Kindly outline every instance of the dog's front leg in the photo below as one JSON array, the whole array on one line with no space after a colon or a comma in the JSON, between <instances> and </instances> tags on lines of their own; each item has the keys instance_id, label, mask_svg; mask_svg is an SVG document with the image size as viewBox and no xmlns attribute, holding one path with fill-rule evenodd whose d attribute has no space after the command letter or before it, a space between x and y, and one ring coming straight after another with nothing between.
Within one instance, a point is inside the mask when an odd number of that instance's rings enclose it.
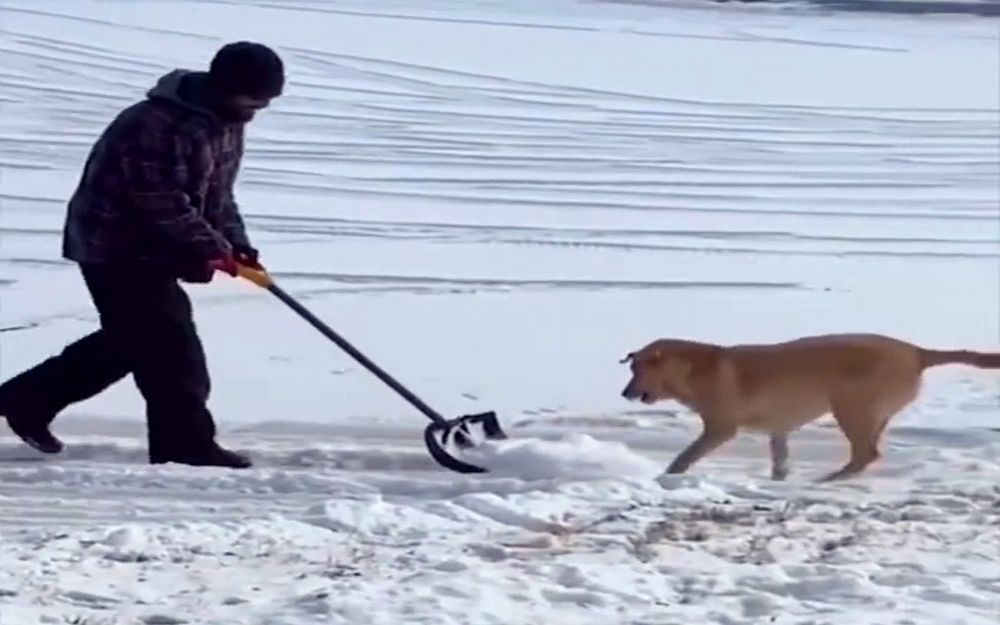
<instances>
[{"instance_id":1,"label":"dog's front leg","mask_svg":"<svg viewBox=\"0 0 1000 625\"><path fill-rule=\"evenodd\" d=\"M787 433L782 432L780 433L772 433L769 440L772 465L771 479L781 481L785 480L788 474L788 462L789 454Z\"/></svg>"},{"instance_id":2,"label":"dog's front leg","mask_svg":"<svg viewBox=\"0 0 1000 625\"><path fill-rule=\"evenodd\" d=\"M700 436L679 454L667 468L666 473L684 473L694 464L703 457L734 437L738 428L726 426L722 427L706 427Z\"/></svg>"}]
</instances>

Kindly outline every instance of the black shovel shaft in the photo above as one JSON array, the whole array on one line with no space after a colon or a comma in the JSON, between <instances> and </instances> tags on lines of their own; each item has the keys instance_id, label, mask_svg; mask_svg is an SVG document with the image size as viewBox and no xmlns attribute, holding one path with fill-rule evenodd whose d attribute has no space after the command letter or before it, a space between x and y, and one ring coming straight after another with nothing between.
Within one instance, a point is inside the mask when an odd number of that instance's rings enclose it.
<instances>
[{"instance_id":1,"label":"black shovel shaft","mask_svg":"<svg viewBox=\"0 0 1000 625\"><path fill-rule=\"evenodd\" d=\"M368 358L344 338L337 333L281 288L272 283L266 287L269 291L318 330L329 339L335 343L376 376L389 386L431 420L439 424L448 423L443 417Z\"/></svg>"}]
</instances>

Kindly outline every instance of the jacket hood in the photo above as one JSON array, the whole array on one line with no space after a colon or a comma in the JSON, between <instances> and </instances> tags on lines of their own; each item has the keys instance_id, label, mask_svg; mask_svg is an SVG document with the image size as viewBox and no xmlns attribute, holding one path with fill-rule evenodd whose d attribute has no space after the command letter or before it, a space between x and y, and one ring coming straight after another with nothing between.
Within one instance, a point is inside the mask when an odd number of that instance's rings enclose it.
<instances>
[{"instance_id":1,"label":"jacket hood","mask_svg":"<svg viewBox=\"0 0 1000 625\"><path fill-rule=\"evenodd\" d=\"M189 110L202 114L217 122L220 121L206 103L205 90L205 81L208 73L181 69L174 69L160 77L152 88L147 91L146 98L169 101Z\"/></svg>"}]
</instances>

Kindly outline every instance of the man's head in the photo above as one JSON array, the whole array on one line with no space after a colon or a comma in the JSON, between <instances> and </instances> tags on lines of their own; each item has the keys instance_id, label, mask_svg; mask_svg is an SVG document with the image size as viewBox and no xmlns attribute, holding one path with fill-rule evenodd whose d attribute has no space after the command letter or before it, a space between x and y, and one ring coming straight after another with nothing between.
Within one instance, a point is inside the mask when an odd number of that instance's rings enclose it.
<instances>
[{"instance_id":1,"label":"man's head","mask_svg":"<svg viewBox=\"0 0 1000 625\"><path fill-rule=\"evenodd\" d=\"M211 104L217 115L225 121L232 123L245 123L252 120L256 112L266 107L272 99L281 95L284 87L284 68L281 59L273 50L261 44L243 41L228 44L219 49L211 62L209 72L209 84L211 88Z\"/></svg>"}]
</instances>

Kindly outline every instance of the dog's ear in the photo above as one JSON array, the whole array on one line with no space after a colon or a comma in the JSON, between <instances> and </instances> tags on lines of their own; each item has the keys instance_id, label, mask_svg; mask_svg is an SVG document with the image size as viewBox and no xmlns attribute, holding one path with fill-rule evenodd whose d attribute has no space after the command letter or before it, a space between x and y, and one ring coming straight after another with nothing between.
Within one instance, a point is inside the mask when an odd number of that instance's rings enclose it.
<instances>
[{"instance_id":1,"label":"dog's ear","mask_svg":"<svg viewBox=\"0 0 1000 625\"><path fill-rule=\"evenodd\" d=\"M658 361L662 358L662 353L660 350L656 350L644 356L643 361L649 363L654 363ZM627 363L635 360L638 352L630 352L618 362L623 363Z\"/></svg>"}]
</instances>

